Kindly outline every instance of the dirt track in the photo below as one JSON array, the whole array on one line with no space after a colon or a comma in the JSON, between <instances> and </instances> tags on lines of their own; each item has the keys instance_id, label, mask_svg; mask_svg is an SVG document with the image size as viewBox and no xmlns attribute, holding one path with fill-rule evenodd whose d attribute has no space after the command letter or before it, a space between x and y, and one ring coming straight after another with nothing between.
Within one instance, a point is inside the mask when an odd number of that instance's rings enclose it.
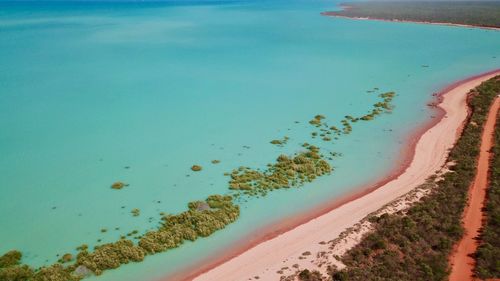
<instances>
[{"instance_id":1,"label":"dirt track","mask_svg":"<svg viewBox=\"0 0 500 281\"><path fill-rule=\"evenodd\" d=\"M468 255L475 253L478 246L478 241L473 239L479 235L479 231L482 225L482 207L484 206L486 198L486 191L488 180L488 174L490 155L490 150L493 144L493 135L495 128L496 118L500 105L500 97L497 97L490 109L481 139L480 155L478 161L477 173L473 183L470 188L468 205L464 211L463 224L466 232L456 249L450 260L452 267L449 281L462 281L475 280L472 276L474 268L474 259Z\"/></svg>"}]
</instances>

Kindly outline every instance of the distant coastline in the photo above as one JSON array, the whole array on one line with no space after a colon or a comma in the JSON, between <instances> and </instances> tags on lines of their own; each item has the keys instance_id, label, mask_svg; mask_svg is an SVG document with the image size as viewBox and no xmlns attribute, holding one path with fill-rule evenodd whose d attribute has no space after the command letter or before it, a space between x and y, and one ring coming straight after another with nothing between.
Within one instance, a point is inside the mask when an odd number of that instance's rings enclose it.
<instances>
[{"instance_id":1,"label":"distant coastline","mask_svg":"<svg viewBox=\"0 0 500 281\"><path fill-rule=\"evenodd\" d=\"M377 21L390 22L407 23L411 23L431 25L435 25L448 26L466 28L473 28L491 30L500 31L499 27L472 25L459 24L444 22L439 22L417 21L408 20L392 19L388 19L369 17L359 17L339 15L332 12L324 12L320 15L331 17L348 19L357 20L366 20Z\"/></svg>"},{"instance_id":2,"label":"distant coastline","mask_svg":"<svg viewBox=\"0 0 500 281\"><path fill-rule=\"evenodd\" d=\"M411 23L424 24L435 25L450 26L466 28L475 28L500 31L500 27L492 25L476 24L465 24L457 23L442 21L415 20L405 19L394 17L369 16L355 15L351 15L347 13L356 10L353 6L347 5L339 5L343 9L339 11L332 11L322 12L321 15L331 17L359 20L369 20L389 22Z\"/></svg>"},{"instance_id":3,"label":"distant coastline","mask_svg":"<svg viewBox=\"0 0 500 281\"><path fill-rule=\"evenodd\" d=\"M237 259L245 259L244 255L251 256L248 252L261 250L274 241L281 239L290 233L296 232L298 228L305 227L321 217L326 217L331 212L341 210L354 201L361 199L367 195L377 193L382 187L404 175L416 156L417 146L423 135L446 119L447 111L441 107L446 95L455 89L459 88L466 93L480 83L500 73L500 69L491 71L460 80L445 87L434 96L432 104L439 104L434 109L433 117L413 131L408 137L406 141L408 145L402 150L394 168L384 177L376 183L357 188L351 193L345 195L333 201L321 205L308 212L285 219L278 223L266 226L250 234L228 248L200 262L174 273L168 275L160 280L208 280L215 276L206 274L214 270L225 271L221 267L227 267ZM346 228L340 228L329 236L332 240ZM402 194L398 194L379 203L380 207ZM407 187L403 194L419 184L414 184L411 188ZM453 137L453 143L458 138L458 134ZM445 153L441 162L445 161L447 152ZM464 101L462 110L467 110ZM423 179L431 175L431 170ZM464 123L460 122L457 131ZM348 224L354 224L356 220ZM360 219L365 218L364 214ZM280 263L281 259L275 262ZM254 275L259 275L256 271Z\"/></svg>"}]
</instances>

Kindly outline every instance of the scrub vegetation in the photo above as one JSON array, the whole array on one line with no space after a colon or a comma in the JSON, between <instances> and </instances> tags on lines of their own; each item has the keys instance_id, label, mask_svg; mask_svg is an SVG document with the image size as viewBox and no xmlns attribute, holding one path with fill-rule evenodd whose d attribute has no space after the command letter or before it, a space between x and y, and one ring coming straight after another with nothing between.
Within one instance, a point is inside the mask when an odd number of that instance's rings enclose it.
<instances>
[{"instance_id":1,"label":"scrub vegetation","mask_svg":"<svg viewBox=\"0 0 500 281\"><path fill-rule=\"evenodd\" d=\"M460 24L487 27L500 27L500 2L496 1L367 1L369 2L351 3L345 4L346 9L341 11L328 12L324 14L358 18L369 18L389 20L397 20L423 22L430 22Z\"/></svg>"},{"instance_id":2,"label":"scrub vegetation","mask_svg":"<svg viewBox=\"0 0 500 281\"><path fill-rule=\"evenodd\" d=\"M199 165L193 165L191 168L191 170L197 172L202 170L202 167Z\"/></svg>"},{"instance_id":3,"label":"scrub vegetation","mask_svg":"<svg viewBox=\"0 0 500 281\"><path fill-rule=\"evenodd\" d=\"M280 147L282 147L288 142L289 138L288 136L284 136L284 138L280 140L278 139L277 139L270 141L270 143Z\"/></svg>"},{"instance_id":4,"label":"scrub vegetation","mask_svg":"<svg viewBox=\"0 0 500 281\"><path fill-rule=\"evenodd\" d=\"M346 135L351 133L353 129L352 124L361 121L368 121L372 120L377 116L383 113L387 113L391 112L393 108L392 101L396 94L393 92L388 92L377 95L381 100L373 105L373 108L366 114L362 116L358 117L354 117L350 115L347 115L340 121L341 125L341 129L335 126L330 126L326 120L325 122L326 117L323 115L317 115L308 123L315 127L320 131L311 132L311 135L313 139L319 135L323 141L328 142L337 139L342 135Z\"/></svg>"},{"instance_id":5,"label":"scrub vegetation","mask_svg":"<svg viewBox=\"0 0 500 281\"><path fill-rule=\"evenodd\" d=\"M122 182L116 182L112 184L111 187L112 189L116 189L119 190L129 185Z\"/></svg>"},{"instance_id":6,"label":"scrub vegetation","mask_svg":"<svg viewBox=\"0 0 500 281\"><path fill-rule=\"evenodd\" d=\"M476 253L476 263L475 274L482 279L496 279L500 278L500 191L500 115L498 115L494 137L495 141L493 149L493 156L490 164L489 187L487 191L487 200L485 209L486 215L486 223L480 236L480 245ZM497 93L500 93L500 82L497 82Z\"/></svg>"},{"instance_id":7,"label":"scrub vegetation","mask_svg":"<svg viewBox=\"0 0 500 281\"><path fill-rule=\"evenodd\" d=\"M73 258L67 255L58 263L49 266L36 269L20 264L22 256L19 251L11 251L0 257L0 281L70 281L79 280L89 275L99 275L106 270L117 268L124 264L142 261L146 256L161 252L178 247L186 240L194 241L199 237L205 237L235 221L239 215L239 207L232 203L232 196L211 195L204 201L192 202L188 204L188 210L176 215L167 215L163 217L161 226L156 230L147 232L140 237L138 244L124 238L112 243L96 246L91 252L86 244L78 247L79 252L74 263L66 266L62 265L70 262ZM207 207L200 209L200 204Z\"/></svg>"},{"instance_id":8,"label":"scrub vegetation","mask_svg":"<svg viewBox=\"0 0 500 281\"><path fill-rule=\"evenodd\" d=\"M244 193L250 195L264 195L269 191L274 189L287 188L294 186L300 186L307 182L311 182L317 177L330 173L332 169L328 162L324 160L322 155L319 154L319 148L309 144L307 151L299 153L292 157L281 155L277 158L275 164L268 164L268 168L264 171L253 170L247 167L241 167L232 171L230 175L231 179L229 183L230 189L237 190L244 190Z\"/></svg>"}]
</instances>

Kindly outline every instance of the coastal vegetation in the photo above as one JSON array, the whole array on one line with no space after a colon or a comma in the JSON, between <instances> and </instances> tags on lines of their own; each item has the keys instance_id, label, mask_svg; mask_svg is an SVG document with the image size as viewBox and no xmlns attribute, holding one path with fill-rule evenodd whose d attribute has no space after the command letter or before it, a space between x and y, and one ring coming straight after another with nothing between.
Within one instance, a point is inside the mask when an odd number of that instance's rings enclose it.
<instances>
[{"instance_id":1,"label":"coastal vegetation","mask_svg":"<svg viewBox=\"0 0 500 281\"><path fill-rule=\"evenodd\" d=\"M390 20L397 20L423 22L448 23L487 27L500 27L500 2L496 1L386 1L368 1L370 2L349 3L345 4L344 10L324 13L326 15L340 16L356 18L368 18Z\"/></svg>"},{"instance_id":2,"label":"coastal vegetation","mask_svg":"<svg viewBox=\"0 0 500 281\"><path fill-rule=\"evenodd\" d=\"M59 261L61 263L65 263L69 262L73 260L73 255L69 253L67 253L63 255Z\"/></svg>"},{"instance_id":3,"label":"coastal vegetation","mask_svg":"<svg viewBox=\"0 0 500 281\"><path fill-rule=\"evenodd\" d=\"M492 150L493 154L490 164L489 187L487 191L487 202L484 210L486 214L486 222L484 227L480 236L480 244L475 255L476 262L475 273L480 279L496 279L500 278L500 265L499 261L500 253L500 116L498 114L494 138L494 146ZM500 92L500 85L497 88L497 93Z\"/></svg>"},{"instance_id":4,"label":"coastal vegetation","mask_svg":"<svg viewBox=\"0 0 500 281\"><path fill-rule=\"evenodd\" d=\"M7 253L0 257L0 268L4 268L17 265L19 262L22 256L21 252L14 250L8 252Z\"/></svg>"},{"instance_id":5,"label":"coastal vegetation","mask_svg":"<svg viewBox=\"0 0 500 281\"><path fill-rule=\"evenodd\" d=\"M306 270L301 271L298 276L298 279L301 281L322 281L322 279L321 274L317 271L310 271L306 269Z\"/></svg>"},{"instance_id":6,"label":"coastal vegetation","mask_svg":"<svg viewBox=\"0 0 500 281\"><path fill-rule=\"evenodd\" d=\"M476 173L476 166L482 130L490 105L495 97L500 91L500 77L496 77L484 83L469 94L468 103L472 112L460 138L450 153L449 161L455 164L450 167L450 171L441 176L429 194L410 208L404 213L387 214L370 218L375 230L364 237L360 243L344 255L341 260L347 267L341 270L331 269L331 276L333 280L445 280L449 273L448 258L453 246L461 237L463 233L461 218L466 203L468 189ZM481 250L485 255L477 254L482 258L477 270L485 275L495 271L489 267L497 265L498 259L498 248L494 249L497 244L498 225L490 229ZM493 225L496 221L489 220ZM497 239L492 241L488 239Z\"/></svg>"},{"instance_id":7,"label":"coastal vegetation","mask_svg":"<svg viewBox=\"0 0 500 281\"><path fill-rule=\"evenodd\" d=\"M185 240L193 241L200 237L206 237L218 230L223 228L228 224L235 221L239 215L239 207L234 205L230 196L215 195L210 197L205 201L208 205L209 209L199 210L200 202L195 202L189 205L189 210L179 215L168 215L163 217L163 225L159 230L147 232L139 241L140 246L149 253L153 253L165 251L166 249L178 247Z\"/></svg>"},{"instance_id":8,"label":"coastal vegetation","mask_svg":"<svg viewBox=\"0 0 500 281\"><path fill-rule=\"evenodd\" d=\"M140 210L136 208L135 208L131 210L131 214L135 217L140 215Z\"/></svg>"},{"instance_id":9,"label":"coastal vegetation","mask_svg":"<svg viewBox=\"0 0 500 281\"><path fill-rule=\"evenodd\" d=\"M320 148L306 142L301 145L306 150L292 155L279 155L274 163L267 164L267 168L263 171L242 166L225 175L230 177L229 186L231 190L238 191L246 195L255 196L259 195L264 196L270 191L283 188L298 187L303 185L308 182L312 182L316 178L331 173L334 168L326 161L334 159L331 157L326 157L320 152ZM319 114L315 115L308 123L319 129L321 133L315 132L310 133L312 139L319 135L324 142L332 141L332 135L335 135L334 139L338 139L339 136L351 133L353 128L351 123L355 123L360 120L367 121L372 120L377 116L383 113L390 113L393 107L392 101L396 95L394 92L386 92L378 95L379 101L375 103L369 113L360 117L355 117L348 115L341 120L342 130L340 130L335 126L331 126L327 123L325 115ZM290 139L286 136L281 140L274 140L270 142L281 147ZM330 152L332 157L340 155L334 152Z\"/></svg>"},{"instance_id":10,"label":"coastal vegetation","mask_svg":"<svg viewBox=\"0 0 500 281\"><path fill-rule=\"evenodd\" d=\"M232 171L230 175L231 179L229 183L230 189L237 190L245 190L244 194L254 195L258 194L265 195L269 190L299 186L311 181L320 176L330 173L333 169L327 161L320 155L319 148L309 144L306 151L297 154L291 157L284 155L280 155L273 164L269 164L267 169L262 172L245 167L241 167Z\"/></svg>"},{"instance_id":11,"label":"coastal vegetation","mask_svg":"<svg viewBox=\"0 0 500 281\"><path fill-rule=\"evenodd\" d=\"M284 136L284 138L280 140L278 139L277 139L270 141L270 143L280 147L282 147L288 142L289 138L288 136Z\"/></svg>"},{"instance_id":12,"label":"coastal vegetation","mask_svg":"<svg viewBox=\"0 0 500 281\"><path fill-rule=\"evenodd\" d=\"M129 185L122 182L116 182L112 184L111 187L112 189L116 189L119 190Z\"/></svg>"},{"instance_id":13,"label":"coastal vegetation","mask_svg":"<svg viewBox=\"0 0 500 281\"><path fill-rule=\"evenodd\" d=\"M233 201L233 197L238 197L242 194L252 196L264 195L273 190L301 186L333 171L333 167L327 162L340 154L335 152L330 152L328 157L322 154L319 147L306 142L301 145L301 151L291 155L279 155L274 163L268 164L264 170L250 168L242 166L225 175L230 177L229 188L234 196L224 195L211 195L204 201L197 201L188 203L188 210L179 214L171 215L162 213L162 224L154 230L141 234L136 230L121 236L119 240L114 242L98 245L92 249L87 245L78 246L75 257L70 253L66 253L54 264L36 269L21 263L22 254L18 251L11 251L0 257L0 281L75 281L91 275L99 275L107 270L117 268L124 264L143 261L146 256L162 252L178 247L186 241L193 241L201 237L207 237L236 220L239 216L240 208ZM341 122L342 129L327 124L325 116L318 114L309 123L320 130L319 136L325 141L329 141L352 131L352 123L362 120L368 121L385 112L389 112L392 108L391 102L395 95L392 91L379 95L380 101L373 105L372 110L366 115L359 117L346 116ZM270 141L274 145L283 146L290 140L286 135L283 139ZM114 189L121 189L129 185L119 181L110 186ZM140 210L134 207L131 211L132 216L136 217L140 215ZM203 170L201 165L192 165L191 170L197 172ZM212 160L211 164L218 164L220 160ZM100 233L104 233L108 230L103 228ZM318 273L312 273L311 278L315 277ZM313 138L319 133L313 132ZM136 242L127 238L134 238Z\"/></svg>"},{"instance_id":14,"label":"coastal vegetation","mask_svg":"<svg viewBox=\"0 0 500 281\"><path fill-rule=\"evenodd\" d=\"M311 133L312 139L318 136L322 137L322 140L327 142L332 141L332 135L336 136L333 139L338 139L339 136L344 135L350 134L353 130L352 123L356 123L360 120L364 121L368 121L372 120L377 116L383 113L387 113L391 112L393 108L392 101L396 95L395 92L387 92L377 95L381 100L373 105L372 109L366 114L362 116L358 117L354 117L350 115L346 115L340 122L342 126L342 129L339 129L335 126L331 126L325 121L323 120L327 118L323 115L316 115L309 123L320 130L320 133L316 132Z\"/></svg>"},{"instance_id":15,"label":"coastal vegetation","mask_svg":"<svg viewBox=\"0 0 500 281\"><path fill-rule=\"evenodd\" d=\"M188 210L176 215L165 215L162 219L162 224L157 230L147 232L141 236L138 243L123 238L115 242L96 246L91 252L86 244L79 247L75 262L66 266L62 265L74 260L71 254L65 254L59 263L37 269L21 264L22 254L18 251L12 250L0 257L0 281L74 281L79 280L89 275L100 275L103 271L116 268L131 262L140 262L147 256L180 246L186 240L194 241L199 237L205 237L235 221L239 215L239 207L234 204L231 196L211 195L204 201L192 202L188 204Z\"/></svg>"},{"instance_id":16,"label":"coastal vegetation","mask_svg":"<svg viewBox=\"0 0 500 281\"><path fill-rule=\"evenodd\" d=\"M197 172L202 170L202 167L199 165L193 165L191 168L191 170Z\"/></svg>"},{"instance_id":17,"label":"coastal vegetation","mask_svg":"<svg viewBox=\"0 0 500 281\"><path fill-rule=\"evenodd\" d=\"M321 120L325 119L325 116L321 115L316 115L313 119L309 121L310 124L316 126L316 127L320 127L321 125Z\"/></svg>"}]
</instances>

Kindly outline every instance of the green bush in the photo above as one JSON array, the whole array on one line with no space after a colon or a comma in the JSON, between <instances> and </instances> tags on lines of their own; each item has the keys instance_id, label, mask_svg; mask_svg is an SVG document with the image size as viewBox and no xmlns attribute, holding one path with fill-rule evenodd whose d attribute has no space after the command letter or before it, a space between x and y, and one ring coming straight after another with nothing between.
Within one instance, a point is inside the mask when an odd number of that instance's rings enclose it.
<instances>
[{"instance_id":1,"label":"green bush","mask_svg":"<svg viewBox=\"0 0 500 281\"><path fill-rule=\"evenodd\" d=\"M489 186L487 192L487 200L485 208L487 218L486 223L480 236L480 245L475 255L476 257L476 261L475 274L482 279L495 279L500 278L500 114L497 119L494 138L495 142L494 146L492 150L493 154L490 165Z\"/></svg>"},{"instance_id":2,"label":"green bush","mask_svg":"<svg viewBox=\"0 0 500 281\"><path fill-rule=\"evenodd\" d=\"M137 244L125 239L97 246L91 252L86 245L78 247L79 252L74 263L67 266L60 264L55 264L35 270L26 265L19 265L21 253L17 251L11 251L0 257L0 281L74 281L79 280L84 276L79 276L77 268L81 268L84 272L88 271L96 275L100 275L106 270L117 268L124 264L142 261L146 256L177 247L187 240L193 241L200 237L205 237L235 221L239 215L239 207L233 203L231 196L211 195L204 202L198 201L189 203L187 211L174 215L163 216L163 224L156 230L148 232L142 236ZM71 260L67 255L67 259L60 259L68 264ZM137 234L136 230L129 234ZM202 204L204 208L197 208Z\"/></svg>"},{"instance_id":3,"label":"green bush","mask_svg":"<svg viewBox=\"0 0 500 281\"><path fill-rule=\"evenodd\" d=\"M369 2L348 3L349 9L333 12L328 12L328 14L350 17L365 17L390 20L400 20L426 22L449 23L493 27L500 27L500 3L497 1L392 1L388 2L380 1L367 1ZM421 67L429 67L426 64Z\"/></svg>"}]
</instances>

